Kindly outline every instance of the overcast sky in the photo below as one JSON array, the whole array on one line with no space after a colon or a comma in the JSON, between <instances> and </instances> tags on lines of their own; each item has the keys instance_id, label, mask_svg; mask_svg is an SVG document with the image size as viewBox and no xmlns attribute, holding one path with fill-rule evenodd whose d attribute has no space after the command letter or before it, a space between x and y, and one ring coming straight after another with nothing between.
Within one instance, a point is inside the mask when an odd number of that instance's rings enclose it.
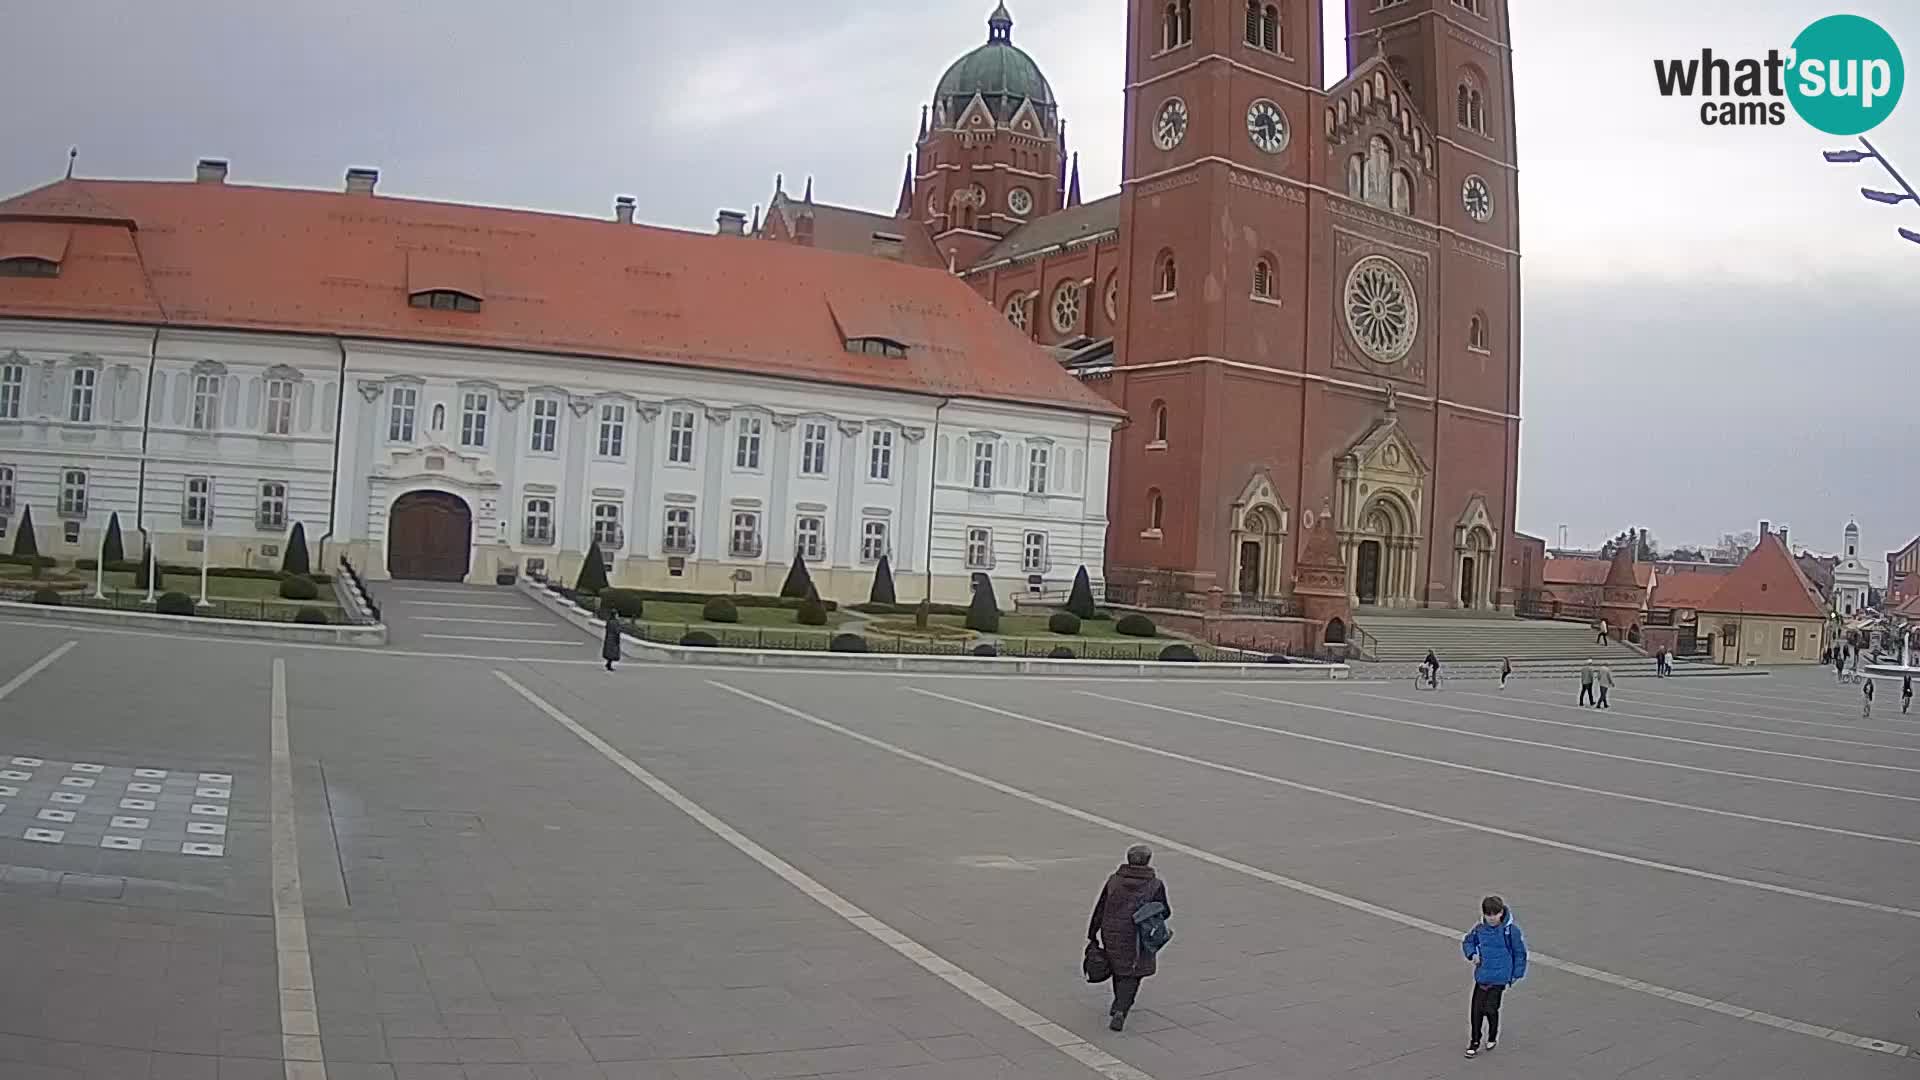
<instances>
[{"instance_id":1,"label":"overcast sky","mask_svg":"<svg viewBox=\"0 0 1920 1080\"><path fill-rule=\"evenodd\" d=\"M1764 55L1818 17L1842 9L1876 19L1920 65L1920 5L1910 0L1851 0L1843 9L1783 0L1514 0L1524 269L1524 432L1520 527L1556 543L1563 523L1573 544L1595 545L1627 525L1645 525L1664 543L1708 542L1768 517L1815 547L1836 548L1847 516L1858 516L1870 557L1919 534L1920 247L1895 236L1896 224L1920 230L1920 207L1875 207L1855 194L1883 174L1822 163L1820 149L1850 144L1802 126L1715 130L1699 125L1696 106L1656 94L1653 57ZM797 189L812 174L820 200L891 210L922 105L947 63L983 40L990 1L738 0L722 5L586 0L556 6L492 0L331 0L327 4L66 0L13 6L0 53L10 86L43 88L0 114L0 191L17 192L58 176L75 144L82 176L188 177L198 156L230 157L235 182L331 187L350 164L379 166L383 192L608 215L615 193L634 193L648 222L711 229L715 210L764 203L778 171ZM1055 87L1090 198L1118 187L1124 0L1011 0L1015 41L1038 59ZM1911 90L1892 119L1869 136L1920 185L1920 90ZM1343 37L1343 5L1328 6L1328 40ZM1328 50L1330 79L1344 68L1339 45Z\"/></svg>"}]
</instances>

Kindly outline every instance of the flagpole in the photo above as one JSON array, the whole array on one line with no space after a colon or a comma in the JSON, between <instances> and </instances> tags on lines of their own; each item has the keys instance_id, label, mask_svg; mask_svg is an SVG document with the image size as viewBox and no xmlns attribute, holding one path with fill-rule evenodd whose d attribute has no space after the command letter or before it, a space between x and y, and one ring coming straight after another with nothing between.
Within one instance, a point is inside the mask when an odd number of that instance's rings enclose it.
<instances>
[{"instance_id":1,"label":"flagpole","mask_svg":"<svg viewBox=\"0 0 1920 1080\"><path fill-rule=\"evenodd\" d=\"M200 575L201 581L200 598L197 604L201 607L210 606L208 595L208 575L210 544L210 531L213 512L213 495L211 482L209 483L205 510L203 514L203 530Z\"/></svg>"},{"instance_id":2,"label":"flagpole","mask_svg":"<svg viewBox=\"0 0 1920 1080\"><path fill-rule=\"evenodd\" d=\"M105 599L104 587L105 557L105 547L106 533L103 531L99 548L97 552L96 569L96 587L94 595L94 599Z\"/></svg>"},{"instance_id":3,"label":"flagpole","mask_svg":"<svg viewBox=\"0 0 1920 1080\"><path fill-rule=\"evenodd\" d=\"M146 602L150 605L155 601L154 569L157 559L154 543L154 538L150 533L147 538L146 547L147 572L148 580Z\"/></svg>"}]
</instances>

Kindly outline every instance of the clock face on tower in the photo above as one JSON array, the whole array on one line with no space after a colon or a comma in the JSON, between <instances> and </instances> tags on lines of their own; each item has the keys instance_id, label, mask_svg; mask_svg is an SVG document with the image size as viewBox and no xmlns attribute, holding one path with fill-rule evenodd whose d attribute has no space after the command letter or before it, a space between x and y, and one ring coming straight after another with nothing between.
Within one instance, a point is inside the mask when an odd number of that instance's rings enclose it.
<instances>
[{"instance_id":1,"label":"clock face on tower","mask_svg":"<svg viewBox=\"0 0 1920 1080\"><path fill-rule=\"evenodd\" d=\"M1462 191L1463 207L1473 220L1484 223L1492 218L1494 211L1491 191L1485 180L1477 175L1470 175L1464 182Z\"/></svg>"},{"instance_id":2,"label":"clock face on tower","mask_svg":"<svg viewBox=\"0 0 1920 1080\"><path fill-rule=\"evenodd\" d=\"M1024 217L1031 213L1033 206L1032 194L1025 188L1017 187L1008 192L1008 208L1015 215Z\"/></svg>"},{"instance_id":3,"label":"clock face on tower","mask_svg":"<svg viewBox=\"0 0 1920 1080\"><path fill-rule=\"evenodd\" d=\"M1265 153L1272 154L1278 153L1288 145L1290 135L1285 117L1279 106L1270 100L1258 99L1249 106L1247 113L1247 129L1250 139L1255 147Z\"/></svg>"},{"instance_id":4,"label":"clock face on tower","mask_svg":"<svg viewBox=\"0 0 1920 1080\"><path fill-rule=\"evenodd\" d=\"M1183 100L1175 96L1164 102L1157 115L1153 131L1154 144L1163 151L1173 150L1183 140L1188 124L1188 110Z\"/></svg>"}]
</instances>

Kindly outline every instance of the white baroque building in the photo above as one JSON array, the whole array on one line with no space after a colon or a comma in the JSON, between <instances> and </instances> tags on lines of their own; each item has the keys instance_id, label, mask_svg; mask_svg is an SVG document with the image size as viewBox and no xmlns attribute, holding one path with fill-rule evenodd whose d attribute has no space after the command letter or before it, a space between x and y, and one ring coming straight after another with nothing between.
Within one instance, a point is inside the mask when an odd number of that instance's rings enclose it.
<instances>
[{"instance_id":1,"label":"white baroque building","mask_svg":"<svg viewBox=\"0 0 1920 1080\"><path fill-rule=\"evenodd\" d=\"M1844 531L1844 544L1841 557L1834 571L1833 604L1835 613L1843 617L1850 617L1868 609L1871 590L1871 569L1859 556L1860 531L1857 522L1850 519Z\"/></svg>"},{"instance_id":2,"label":"white baroque building","mask_svg":"<svg viewBox=\"0 0 1920 1080\"><path fill-rule=\"evenodd\" d=\"M119 512L130 556L147 533L165 560L195 563L204 536L215 564L276 566L291 525L302 522L318 561L346 552L365 575L487 582L505 565L570 576L597 543L619 584L709 592L772 592L798 551L826 597L864 600L879 558L888 555L903 602L931 591L936 601L965 602L974 575L989 574L1003 603L1017 590L1064 588L1080 565L1102 578L1110 434L1121 417L947 273L903 265L877 235L875 256L848 255L742 238L724 214L718 236L634 226L626 199L609 221L377 197L371 173L350 171L345 192L293 191L226 184L224 163L203 162L196 183L65 180L0 203L0 526L7 551L30 504L42 554L91 556L111 513Z\"/></svg>"}]
</instances>

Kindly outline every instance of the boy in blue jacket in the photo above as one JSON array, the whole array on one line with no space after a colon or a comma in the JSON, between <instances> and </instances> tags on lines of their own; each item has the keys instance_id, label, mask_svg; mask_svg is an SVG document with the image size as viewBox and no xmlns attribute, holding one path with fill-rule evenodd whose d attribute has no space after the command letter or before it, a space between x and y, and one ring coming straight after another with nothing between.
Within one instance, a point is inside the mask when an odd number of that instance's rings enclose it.
<instances>
[{"instance_id":1,"label":"boy in blue jacket","mask_svg":"<svg viewBox=\"0 0 1920 1080\"><path fill-rule=\"evenodd\" d=\"M1499 1012L1504 990L1525 976L1528 956L1523 934L1500 896L1489 896L1482 900L1482 918L1463 938L1463 954L1474 966L1474 989L1472 994L1470 1040L1464 1056L1472 1058L1480 1052L1483 1019L1486 1032L1485 1050L1495 1049L1499 1032Z\"/></svg>"}]
</instances>

